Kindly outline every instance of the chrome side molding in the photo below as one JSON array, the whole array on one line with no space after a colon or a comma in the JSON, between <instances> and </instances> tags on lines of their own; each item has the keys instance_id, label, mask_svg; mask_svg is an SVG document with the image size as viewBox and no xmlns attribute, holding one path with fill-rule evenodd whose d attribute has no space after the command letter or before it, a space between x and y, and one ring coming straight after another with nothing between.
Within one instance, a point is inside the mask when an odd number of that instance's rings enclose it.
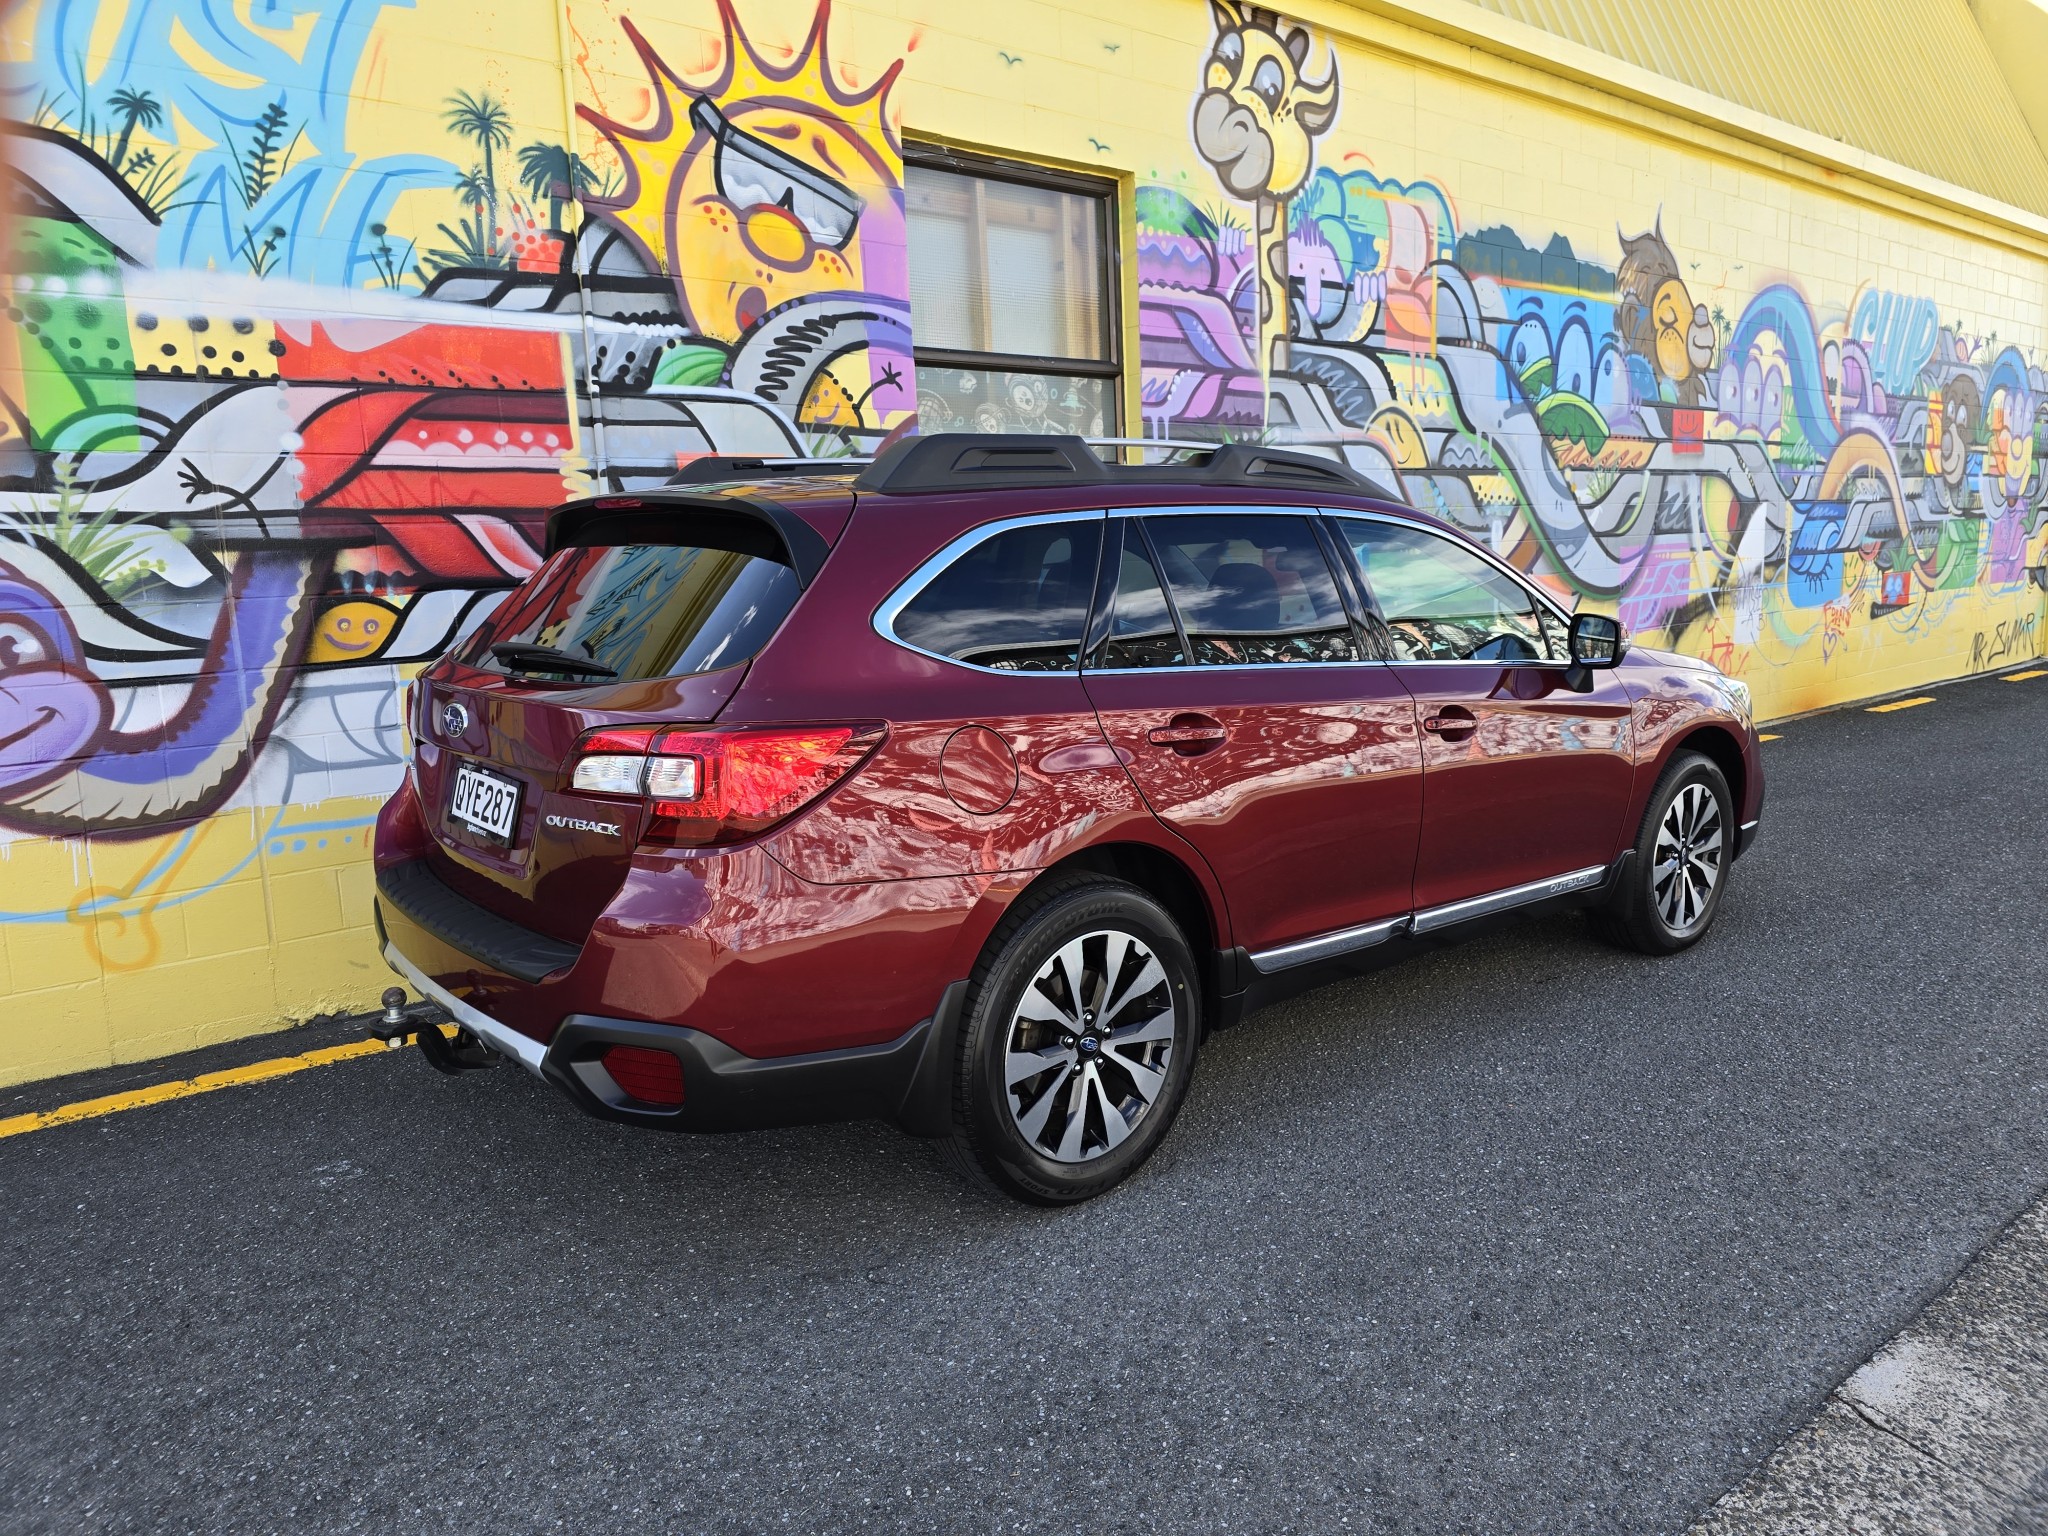
<instances>
[{"instance_id":1,"label":"chrome side molding","mask_svg":"<svg viewBox=\"0 0 2048 1536\"><path fill-rule=\"evenodd\" d=\"M1248 957L1254 967L1263 975L1379 945L1408 927L1410 918L1403 917L1347 928L1252 954Z\"/></svg>"},{"instance_id":2,"label":"chrome side molding","mask_svg":"<svg viewBox=\"0 0 2048 1536\"><path fill-rule=\"evenodd\" d=\"M384 959L393 970L408 980L419 994L446 1010L453 1019L494 1050L516 1062L538 1077L547 1047L490 1017L431 980L401 953L394 943L387 941L383 953Z\"/></svg>"},{"instance_id":3,"label":"chrome side molding","mask_svg":"<svg viewBox=\"0 0 2048 1536\"><path fill-rule=\"evenodd\" d=\"M1610 866L1602 864L1416 912L1412 920L1413 931L1418 935L1527 904L1592 888L1607 878Z\"/></svg>"}]
</instances>

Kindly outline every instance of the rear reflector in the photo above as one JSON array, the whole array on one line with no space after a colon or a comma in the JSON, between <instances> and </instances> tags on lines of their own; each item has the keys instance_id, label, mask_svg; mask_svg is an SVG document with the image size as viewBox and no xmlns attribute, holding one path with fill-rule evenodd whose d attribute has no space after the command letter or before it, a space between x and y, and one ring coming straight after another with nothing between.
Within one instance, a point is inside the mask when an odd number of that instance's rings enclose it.
<instances>
[{"instance_id":1,"label":"rear reflector","mask_svg":"<svg viewBox=\"0 0 2048 1536\"><path fill-rule=\"evenodd\" d=\"M609 1048L601 1059L605 1070L624 1093L641 1102L664 1106L680 1106L684 1101L684 1082L681 1063L675 1055L660 1049L622 1045Z\"/></svg>"}]
</instances>

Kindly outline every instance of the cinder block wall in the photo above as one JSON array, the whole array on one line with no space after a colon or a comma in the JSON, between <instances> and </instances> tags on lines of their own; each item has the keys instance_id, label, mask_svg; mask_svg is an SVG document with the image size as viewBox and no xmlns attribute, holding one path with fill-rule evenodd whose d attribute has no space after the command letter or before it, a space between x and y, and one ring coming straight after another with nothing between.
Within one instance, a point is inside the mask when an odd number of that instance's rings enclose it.
<instances>
[{"instance_id":1,"label":"cinder block wall","mask_svg":"<svg viewBox=\"0 0 2048 1536\"><path fill-rule=\"evenodd\" d=\"M1856 174L1340 4L1314 3L1305 25L1220 4L862 4L479 0L304 7L278 29L235 7L39 3L7 14L8 169L29 211L9 225L0 432L0 1083L158 1054L370 1002L385 980L371 944L366 834L402 763L403 682L533 564L543 510L594 486L648 484L700 452L865 450L918 412L901 190L905 138L1102 175L1118 190L1125 432L1302 443L1338 452L1487 539L1564 594L1620 610L1640 642L1702 654L1751 682L1764 715L1792 713L2009 664L2039 654L2047 560L2041 507L2043 225L1939 188ZM837 180L863 209L850 242L785 241L721 194L698 100ZM1264 152L1203 125L1263 89Z\"/></svg>"}]
</instances>

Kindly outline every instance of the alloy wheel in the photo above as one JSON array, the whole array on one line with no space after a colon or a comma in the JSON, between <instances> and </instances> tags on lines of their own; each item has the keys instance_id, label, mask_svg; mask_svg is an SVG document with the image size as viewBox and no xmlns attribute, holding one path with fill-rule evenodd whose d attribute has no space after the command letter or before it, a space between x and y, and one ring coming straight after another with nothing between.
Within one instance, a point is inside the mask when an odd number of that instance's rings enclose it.
<instances>
[{"instance_id":1,"label":"alloy wheel","mask_svg":"<svg viewBox=\"0 0 2048 1536\"><path fill-rule=\"evenodd\" d=\"M1147 943L1126 931L1095 930L1068 941L1046 960L1025 988L1011 1019L1005 1044L1005 1100L1018 1131L1038 1153L1059 1163L1085 1163L1113 1151L1128 1138L1165 1089L1178 1026L1176 999L1166 971Z\"/></svg>"},{"instance_id":2,"label":"alloy wheel","mask_svg":"<svg viewBox=\"0 0 2048 1536\"><path fill-rule=\"evenodd\" d=\"M1666 928L1678 936L1689 933L1705 921L1723 872L1726 842L1722 811L1717 797L1706 784L1694 782L1679 789L1659 824L1653 852L1652 889L1657 911Z\"/></svg>"}]
</instances>

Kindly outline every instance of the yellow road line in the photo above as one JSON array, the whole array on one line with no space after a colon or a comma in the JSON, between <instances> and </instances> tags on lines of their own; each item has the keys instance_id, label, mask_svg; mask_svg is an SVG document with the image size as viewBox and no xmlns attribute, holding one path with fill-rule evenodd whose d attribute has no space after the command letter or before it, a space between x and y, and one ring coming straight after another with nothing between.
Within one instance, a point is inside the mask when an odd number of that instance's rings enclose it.
<instances>
[{"instance_id":1,"label":"yellow road line","mask_svg":"<svg viewBox=\"0 0 2048 1536\"><path fill-rule=\"evenodd\" d=\"M1877 713L1890 713L1935 702L1934 696L1918 696L1867 707L1866 712Z\"/></svg>"},{"instance_id":2,"label":"yellow road line","mask_svg":"<svg viewBox=\"0 0 2048 1536\"><path fill-rule=\"evenodd\" d=\"M1758 738L1760 742L1766 742L1775 741L1781 739L1780 735L1773 733L1760 733Z\"/></svg>"},{"instance_id":3,"label":"yellow road line","mask_svg":"<svg viewBox=\"0 0 2048 1536\"><path fill-rule=\"evenodd\" d=\"M2003 680L2009 682L2017 682L2037 679L2048 675L2048 669L2034 669L2005 675Z\"/></svg>"},{"instance_id":4,"label":"yellow road line","mask_svg":"<svg viewBox=\"0 0 2048 1536\"><path fill-rule=\"evenodd\" d=\"M261 1082L313 1068L375 1054L389 1049L382 1041L371 1039L259 1062L35 1112L0 1119L0 1139L59 1125L82 1121L227 1088Z\"/></svg>"}]
</instances>

